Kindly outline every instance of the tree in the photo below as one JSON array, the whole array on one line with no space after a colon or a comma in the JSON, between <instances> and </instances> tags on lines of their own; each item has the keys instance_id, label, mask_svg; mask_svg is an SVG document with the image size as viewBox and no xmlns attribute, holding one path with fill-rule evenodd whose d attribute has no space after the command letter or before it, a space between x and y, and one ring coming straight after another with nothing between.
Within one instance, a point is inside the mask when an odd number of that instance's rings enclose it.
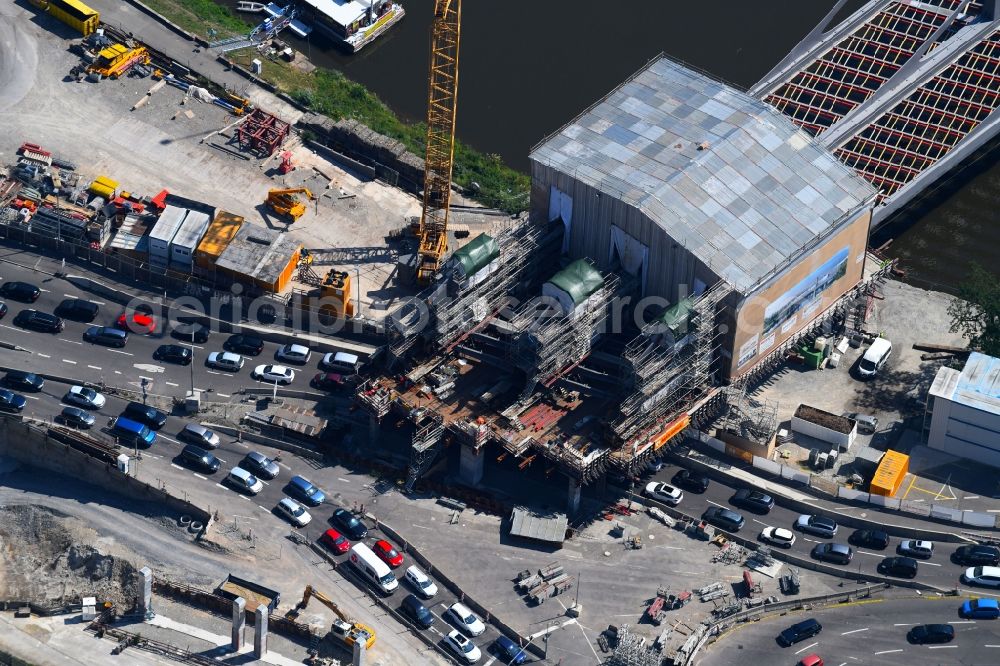
<instances>
[{"instance_id":1,"label":"tree","mask_svg":"<svg viewBox=\"0 0 1000 666\"><path fill-rule=\"evenodd\" d=\"M959 286L959 296L948 306L948 313L952 319L950 328L951 332L960 332L968 339L970 348L995 357L1000 357L1000 279L977 263L973 263L968 277Z\"/></svg>"}]
</instances>

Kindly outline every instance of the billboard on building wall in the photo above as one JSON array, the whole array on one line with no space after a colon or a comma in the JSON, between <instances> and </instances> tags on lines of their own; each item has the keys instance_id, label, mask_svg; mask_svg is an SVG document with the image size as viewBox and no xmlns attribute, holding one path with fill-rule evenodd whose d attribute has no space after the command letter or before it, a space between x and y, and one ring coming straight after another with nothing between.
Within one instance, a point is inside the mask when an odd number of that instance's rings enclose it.
<instances>
[{"instance_id":1,"label":"billboard on building wall","mask_svg":"<svg viewBox=\"0 0 1000 666\"><path fill-rule=\"evenodd\" d=\"M846 274L850 248L845 246L824 263L769 305L764 311L764 327L761 335L765 337L776 328L786 325L790 320L797 319L799 312L809 309L811 305L819 301L826 290Z\"/></svg>"}]
</instances>

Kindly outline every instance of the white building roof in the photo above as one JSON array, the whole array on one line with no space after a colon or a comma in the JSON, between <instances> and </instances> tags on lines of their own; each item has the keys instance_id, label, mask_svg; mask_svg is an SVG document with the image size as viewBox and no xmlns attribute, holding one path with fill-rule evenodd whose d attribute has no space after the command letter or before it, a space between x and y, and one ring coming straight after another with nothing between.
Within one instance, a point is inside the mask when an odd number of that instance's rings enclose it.
<instances>
[{"instance_id":1,"label":"white building roof","mask_svg":"<svg viewBox=\"0 0 1000 666\"><path fill-rule=\"evenodd\" d=\"M188 211L187 209L168 205L160 215L155 225L149 235L151 240L157 240L166 243L170 243L182 225Z\"/></svg>"},{"instance_id":2,"label":"white building roof","mask_svg":"<svg viewBox=\"0 0 1000 666\"><path fill-rule=\"evenodd\" d=\"M371 0L302 0L303 3L326 15L339 24L345 26L349 25L364 15L371 5Z\"/></svg>"},{"instance_id":3,"label":"white building roof","mask_svg":"<svg viewBox=\"0 0 1000 666\"><path fill-rule=\"evenodd\" d=\"M1000 415L1000 359L972 351L961 373L951 368L941 368L936 375L929 394L978 410Z\"/></svg>"}]
</instances>

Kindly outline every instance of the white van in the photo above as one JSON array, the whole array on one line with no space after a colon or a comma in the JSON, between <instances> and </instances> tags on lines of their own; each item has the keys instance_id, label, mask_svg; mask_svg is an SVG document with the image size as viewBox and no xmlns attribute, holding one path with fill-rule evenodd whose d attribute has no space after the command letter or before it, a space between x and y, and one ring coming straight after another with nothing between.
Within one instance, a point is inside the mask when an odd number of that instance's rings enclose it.
<instances>
[{"instance_id":1,"label":"white van","mask_svg":"<svg viewBox=\"0 0 1000 666\"><path fill-rule=\"evenodd\" d=\"M866 351L858 366L858 373L860 377L867 378L874 377L885 365L892 351L892 346L889 340L880 337L875 339Z\"/></svg>"},{"instance_id":2,"label":"white van","mask_svg":"<svg viewBox=\"0 0 1000 666\"><path fill-rule=\"evenodd\" d=\"M398 586L398 582L387 564L378 558L370 548L362 543L356 543L350 550L350 561L356 567L358 571L385 594L392 594Z\"/></svg>"}]
</instances>

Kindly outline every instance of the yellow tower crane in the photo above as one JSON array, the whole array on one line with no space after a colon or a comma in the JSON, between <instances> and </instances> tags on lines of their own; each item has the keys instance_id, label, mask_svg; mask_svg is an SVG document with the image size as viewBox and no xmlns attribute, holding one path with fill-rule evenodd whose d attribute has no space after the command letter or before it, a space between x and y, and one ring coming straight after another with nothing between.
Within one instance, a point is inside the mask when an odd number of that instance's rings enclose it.
<instances>
[{"instance_id":1,"label":"yellow tower crane","mask_svg":"<svg viewBox=\"0 0 1000 666\"><path fill-rule=\"evenodd\" d=\"M429 81L423 210L420 222L419 236L420 240L417 279L419 284L427 284L440 267L441 262L447 251L447 236L451 183L453 170L459 63L459 47L461 12L461 0L435 0Z\"/></svg>"}]
</instances>

